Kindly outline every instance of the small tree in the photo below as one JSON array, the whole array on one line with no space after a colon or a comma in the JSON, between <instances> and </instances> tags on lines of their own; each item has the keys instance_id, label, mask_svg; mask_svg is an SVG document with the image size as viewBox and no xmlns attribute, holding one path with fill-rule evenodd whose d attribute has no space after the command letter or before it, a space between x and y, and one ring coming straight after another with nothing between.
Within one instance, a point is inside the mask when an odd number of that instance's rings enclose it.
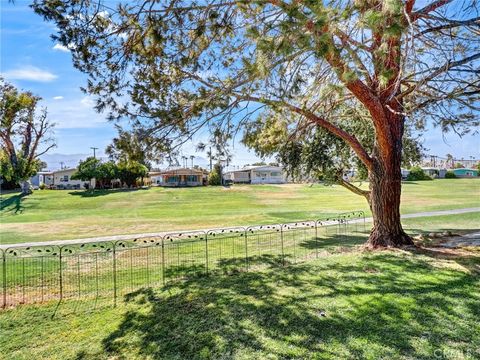
<instances>
[{"instance_id":1,"label":"small tree","mask_svg":"<svg viewBox=\"0 0 480 360\"><path fill-rule=\"evenodd\" d=\"M96 182L96 186L101 188L110 187L112 181L118 177L118 167L113 161L109 161L100 164L97 168Z\"/></svg>"},{"instance_id":2,"label":"small tree","mask_svg":"<svg viewBox=\"0 0 480 360\"><path fill-rule=\"evenodd\" d=\"M213 186L217 186L222 185L222 168L220 164L218 163L216 163L213 167L212 171L209 173L208 178L208 184Z\"/></svg>"},{"instance_id":3,"label":"small tree","mask_svg":"<svg viewBox=\"0 0 480 360\"><path fill-rule=\"evenodd\" d=\"M414 167L412 168L411 168L408 177L407 175L407 180L410 181L415 181L432 180L432 178L425 173L424 170L419 167Z\"/></svg>"},{"instance_id":4,"label":"small tree","mask_svg":"<svg viewBox=\"0 0 480 360\"><path fill-rule=\"evenodd\" d=\"M118 165L118 177L122 183L123 183L128 187L132 187L136 186L137 179L141 179L143 183L143 178L148 175L148 168L144 165L136 161L129 161L127 162L120 162Z\"/></svg>"},{"instance_id":5,"label":"small tree","mask_svg":"<svg viewBox=\"0 0 480 360\"><path fill-rule=\"evenodd\" d=\"M76 171L71 177L71 179L76 180L88 181L90 184L89 188L92 188L91 183L92 178L98 178L99 172L98 170L100 166L101 162L100 160L93 157L89 157L84 160L80 161Z\"/></svg>"},{"instance_id":6,"label":"small tree","mask_svg":"<svg viewBox=\"0 0 480 360\"><path fill-rule=\"evenodd\" d=\"M8 182L20 183L23 194L31 193L32 189L29 179L39 171L43 164L38 158L55 146L53 139L48 136L54 125L48 121L46 109L38 110L38 102L42 99L29 92L20 92L13 86L6 83L0 77L0 141L2 148L0 157L1 177Z\"/></svg>"},{"instance_id":7,"label":"small tree","mask_svg":"<svg viewBox=\"0 0 480 360\"><path fill-rule=\"evenodd\" d=\"M445 175L445 179L446 178L450 179L455 178L457 177L453 171L447 171Z\"/></svg>"}]
</instances>

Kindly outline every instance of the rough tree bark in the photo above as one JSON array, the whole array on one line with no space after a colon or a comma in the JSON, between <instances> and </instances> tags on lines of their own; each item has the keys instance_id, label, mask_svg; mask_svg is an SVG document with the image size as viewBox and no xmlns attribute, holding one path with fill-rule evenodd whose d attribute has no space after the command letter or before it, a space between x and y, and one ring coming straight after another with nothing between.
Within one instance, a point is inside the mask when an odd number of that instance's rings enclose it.
<instances>
[{"instance_id":1,"label":"rough tree bark","mask_svg":"<svg viewBox=\"0 0 480 360\"><path fill-rule=\"evenodd\" d=\"M374 157L375 169L369 173L370 191L370 199L369 203L373 218L373 227L370 236L366 245L371 248L386 247L396 247L408 245L414 245L412 240L404 231L401 224L400 215L401 177L401 172L399 167Z\"/></svg>"},{"instance_id":2,"label":"rough tree bark","mask_svg":"<svg viewBox=\"0 0 480 360\"><path fill-rule=\"evenodd\" d=\"M400 213L401 189L401 174L402 140L404 129L404 116L391 111L387 111L385 127L382 129L387 135L388 143L381 146L376 142L371 156L372 160L372 165L369 171L369 178L370 194L369 203L373 218L373 227L366 245L369 248L409 246L414 245L413 240L404 231L401 224Z\"/></svg>"},{"instance_id":3,"label":"rough tree bark","mask_svg":"<svg viewBox=\"0 0 480 360\"><path fill-rule=\"evenodd\" d=\"M22 195L28 195L32 193L33 192L33 188L29 180L28 179L20 182L21 189L22 193Z\"/></svg>"}]
</instances>

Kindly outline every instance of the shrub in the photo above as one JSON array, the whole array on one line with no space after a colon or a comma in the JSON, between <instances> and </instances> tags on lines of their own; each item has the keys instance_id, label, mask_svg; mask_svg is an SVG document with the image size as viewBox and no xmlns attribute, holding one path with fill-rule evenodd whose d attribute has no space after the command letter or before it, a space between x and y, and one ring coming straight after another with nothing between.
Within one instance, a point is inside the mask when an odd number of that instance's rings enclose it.
<instances>
[{"instance_id":1,"label":"shrub","mask_svg":"<svg viewBox=\"0 0 480 360\"><path fill-rule=\"evenodd\" d=\"M39 186L40 191L41 190L44 190L46 187L45 183L41 183Z\"/></svg>"},{"instance_id":2,"label":"shrub","mask_svg":"<svg viewBox=\"0 0 480 360\"><path fill-rule=\"evenodd\" d=\"M219 164L215 164L211 172L209 173L208 178L208 184L210 185L217 186L222 184L221 177L221 171L222 173L221 165Z\"/></svg>"},{"instance_id":3,"label":"shrub","mask_svg":"<svg viewBox=\"0 0 480 360\"><path fill-rule=\"evenodd\" d=\"M445 178L455 178L457 177L453 171L447 171L445 175Z\"/></svg>"},{"instance_id":4,"label":"shrub","mask_svg":"<svg viewBox=\"0 0 480 360\"><path fill-rule=\"evenodd\" d=\"M410 169L410 172L406 179L409 181L417 181L428 180L432 180L432 178L426 174L425 173L420 167L414 167Z\"/></svg>"}]
</instances>

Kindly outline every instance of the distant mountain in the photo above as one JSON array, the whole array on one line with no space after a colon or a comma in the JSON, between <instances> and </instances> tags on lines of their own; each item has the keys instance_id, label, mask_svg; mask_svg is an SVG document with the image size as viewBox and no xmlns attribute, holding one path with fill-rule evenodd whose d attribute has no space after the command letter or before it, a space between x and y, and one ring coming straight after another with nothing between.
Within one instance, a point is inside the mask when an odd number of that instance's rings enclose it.
<instances>
[{"instance_id":1,"label":"distant mountain","mask_svg":"<svg viewBox=\"0 0 480 360\"><path fill-rule=\"evenodd\" d=\"M46 154L40 157L43 162L47 163L47 170L55 170L63 168L74 168L78 166L79 161L93 155L91 154L64 154L54 153L52 154ZM204 168L208 168L209 160L197 155L194 159L193 164L200 166ZM104 160L108 160L105 154L101 153L97 154L97 158ZM154 164L154 168L164 168L168 167L168 164ZM190 167L192 163L190 157L187 160L187 166ZM183 163L181 157L178 158L179 164L181 167Z\"/></svg>"}]
</instances>

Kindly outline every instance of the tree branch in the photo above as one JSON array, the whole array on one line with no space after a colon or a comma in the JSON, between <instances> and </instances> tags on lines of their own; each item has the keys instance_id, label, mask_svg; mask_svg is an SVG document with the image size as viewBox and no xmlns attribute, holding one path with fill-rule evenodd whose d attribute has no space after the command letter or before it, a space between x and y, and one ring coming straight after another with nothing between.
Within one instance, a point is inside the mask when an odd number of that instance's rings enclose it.
<instances>
[{"instance_id":1,"label":"tree branch","mask_svg":"<svg viewBox=\"0 0 480 360\"><path fill-rule=\"evenodd\" d=\"M414 21L420 18L427 17L428 14L433 11L451 2L453 0L437 0L417 11L413 12L411 16L411 21Z\"/></svg>"},{"instance_id":2,"label":"tree branch","mask_svg":"<svg viewBox=\"0 0 480 360\"><path fill-rule=\"evenodd\" d=\"M364 196L370 204L370 191L366 190L363 190L349 182L345 180L340 176L341 177L337 180L338 184L344 187L354 193L358 195Z\"/></svg>"},{"instance_id":3,"label":"tree branch","mask_svg":"<svg viewBox=\"0 0 480 360\"><path fill-rule=\"evenodd\" d=\"M350 134L321 117L320 117L309 111L298 107L294 105L280 101L259 98L254 96L246 95L236 94L234 95L243 100L248 100L266 104L269 105L284 107L296 113L304 116L312 122L322 127L328 131L346 142L370 171L373 167L373 161L364 148L355 136Z\"/></svg>"},{"instance_id":4,"label":"tree branch","mask_svg":"<svg viewBox=\"0 0 480 360\"><path fill-rule=\"evenodd\" d=\"M463 65L472 61L480 58L480 53L477 53L470 56L453 62L449 60L443 65L434 69L434 71L427 76L420 80L415 83L415 86L410 87L399 95L396 99L400 99L404 97L409 94L423 85L427 82L433 79L441 74L446 72L453 68ZM409 76L410 77L413 75Z\"/></svg>"}]
</instances>

